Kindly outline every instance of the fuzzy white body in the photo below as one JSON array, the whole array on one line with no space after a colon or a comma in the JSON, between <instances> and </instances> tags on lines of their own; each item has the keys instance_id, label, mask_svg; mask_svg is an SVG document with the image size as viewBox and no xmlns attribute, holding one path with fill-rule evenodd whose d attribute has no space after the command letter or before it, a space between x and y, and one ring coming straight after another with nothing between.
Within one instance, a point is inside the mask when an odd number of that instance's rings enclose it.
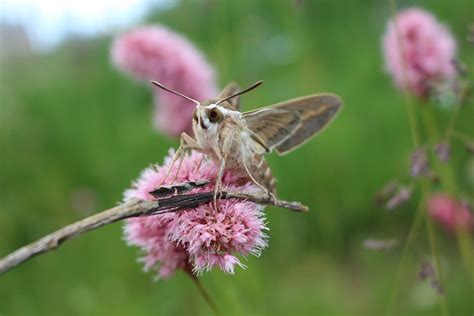
<instances>
[{"instance_id":1,"label":"fuzzy white body","mask_svg":"<svg viewBox=\"0 0 474 316\"><path fill-rule=\"evenodd\" d=\"M245 131L245 120L240 112L224 108L219 105L212 104L205 106L201 106L196 109L196 113L198 120L193 122L193 129L197 142L202 150L215 161L219 161L219 157L225 138L232 134L231 149L226 160L226 169L230 168L234 169L238 167L246 152L244 144L248 144L244 139L250 136ZM209 111L215 109L222 113L225 124L212 123L208 116Z\"/></svg>"},{"instance_id":2,"label":"fuzzy white body","mask_svg":"<svg viewBox=\"0 0 474 316\"><path fill-rule=\"evenodd\" d=\"M271 193L275 193L275 181L267 164L262 154L261 148L256 150L257 143L252 139L245 120L241 112L222 106L213 103L206 105L201 105L196 108L195 116L193 122L193 129L199 150L203 152L218 164L225 160L225 169L231 169L244 175L248 175L252 181L266 191ZM220 120L215 122L210 121L210 114L212 110L217 110L220 114Z\"/></svg>"}]
</instances>

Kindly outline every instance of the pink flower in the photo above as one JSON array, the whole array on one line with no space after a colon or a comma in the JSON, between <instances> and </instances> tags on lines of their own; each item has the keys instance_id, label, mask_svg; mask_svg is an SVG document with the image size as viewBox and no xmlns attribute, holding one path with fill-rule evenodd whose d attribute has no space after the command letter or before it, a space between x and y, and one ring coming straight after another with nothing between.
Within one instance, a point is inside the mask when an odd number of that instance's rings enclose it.
<instances>
[{"instance_id":1,"label":"pink flower","mask_svg":"<svg viewBox=\"0 0 474 316\"><path fill-rule=\"evenodd\" d=\"M198 272L211 269L215 266L228 273L234 274L234 264L243 267L238 258L231 254L235 252L244 255L252 254L259 256L262 249L268 244L262 231L267 229L265 225L261 208L252 202L240 202L227 200L221 202L221 212L210 211L209 204L197 208L191 212L184 212L177 214L170 238L186 248L190 255L194 260L194 270Z\"/></svg>"},{"instance_id":2,"label":"pink flower","mask_svg":"<svg viewBox=\"0 0 474 316\"><path fill-rule=\"evenodd\" d=\"M467 230L474 231L474 216L467 206L459 202L448 196L440 194L436 194L431 196L428 201L428 210L431 217L449 232L455 232L458 230Z\"/></svg>"},{"instance_id":3,"label":"pink flower","mask_svg":"<svg viewBox=\"0 0 474 316\"><path fill-rule=\"evenodd\" d=\"M157 269L159 277L166 278L178 269L199 273L217 267L227 273L233 274L236 265L244 267L235 254L246 256L250 254L258 256L261 250L267 246L266 225L262 207L252 202L228 199L219 201L220 212L214 210L212 203L202 205L194 209L173 213L128 219L124 228L125 238L129 244L140 247L145 253L144 261L146 270L153 268ZM212 191L217 171L215 164L209 160L202 160L204 155L194 152L185 157L176 179L176 183L206 179L211 181L207 187L194 189L192 192ZM171 163L172 151L163 166L153 166L143 171L138 180L134 183L132 188L125 192L125 201L134 198L150 200L154 197L149 193L159 186ZM251 192L259 190L255 185L249 182L247 178L226 170L223 180L223 190L246 192ZM163 184L171 184L170 180L174 177L178 165L176 162L171 174Z\"/></svg>"},{"instance_id":4,"label":"pink flower","mask_svg":"<svg viewBox=\"0 0 474 316\"><path fill-rule=\"evenodd\" d=\"M453 63L456 53L456 42L446 27L438 22L434 16L424 10L416 8L412 8L399 12L395 19L395 23L389 22L383 40L383 46L386 69L392 76L396 85L403 90L407 90L418 97L426 97L432 84L454 78L456 71Z\"/></svg>"},{"instance_id":5,"label":"pink flower","mask_svg":"<svg viewBox=\"0 0 474 316\"><path fill-rule=\"evenodd\" d=\"M213 97L217 94L217 90L214 70L197 48L192 45L187 39L163 26L146 26L131 31L118 37L112 45L111 55L113 64L122 71L140 80L156 80L196 100L204 100ZM192 114L195 106L192 102L155 88L153 92L155 96L155 124L159 130L175 136L184 131L191 132Z\"/></svg>"},{"instance_id":6,"label":"pink flower","mask_svg":"<svg viewBox=\"0 0 474 316\"><path fill-rule=\"evenodd\" d=\"M158 277L163 278L169 278L177 269L181 269L190 271L189 264L189 256L187 252L184 248L169 240L168 236L171 233L173 216L170 214L164 214L159 216L136 217L127 220L124 228L125 238L129 245L139 246L144 250L145 256L139 260L144 262L144 270L148 271L156 267L160 264L158 271Z\"/></svg>"}]
</instances>

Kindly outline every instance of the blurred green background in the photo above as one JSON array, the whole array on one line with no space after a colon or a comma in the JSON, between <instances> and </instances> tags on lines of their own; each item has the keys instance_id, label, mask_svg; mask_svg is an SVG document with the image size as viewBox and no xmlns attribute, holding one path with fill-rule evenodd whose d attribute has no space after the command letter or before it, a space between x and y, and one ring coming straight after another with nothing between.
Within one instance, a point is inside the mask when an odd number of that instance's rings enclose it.
<instances>
[{"instance_id":1,"label":"blurred green background","mask_svg":"<svg viewBox=\"0 0 474 316\"><path fill-rule=\"evenodd\" d=\"M407 174L412 148L404 100L383 70L381 40L390 12L389 1L182 1L168 10L149 12L143 23L162 23L185 35L199 47L218 70L220 86L234 79L244 86L259 80L266 80L263 87L243 97L246 110L314 92L335 92L345 100L344 110L325 133L289 156L268 158L278 181L279 197L301 201L312 209L307 215L267 207L270 243L260 258L248 257L246 270L238 269L233 277L216 270L202 275L202 282L225 315L379 315L389 311L397 315L435 315L440 313L440 303L445 297L451 315L472 315L474 311L474 288L460 255L456 238L435 227L436 246L441 265L444 297L418 278L421 258L431 256L425 225L421 225L415 243L408 249L406 260L400 268L403 246L412 223L419 194L409 203L394 212L387 212L373 204L375 193L390 179ZM89 39L70 39L50 53L4 59L0 63L0 256L63 226L100 210L114 206L139 172L153 162L161 162L170 147L177 147L177 141L157 133L151 125L152 99L149 89L119 73L110 65L109 54L112 35ZM59 250L40 256L0 277L0 315L208 315L212 313L190 279L181 271L167 281L154 282L136 261L138 249L126 246L122 239L122 223L116 223L66 243ZM460 59L473 69L474 48L467 43L468 25L474 21L472 0L400 1L399 7L420 6L432 12L449 27L458 40ZM459 143L454 143L454 160L459 185L471 195L474 191L473 180L468 178L466 166L473 161ZM388 253L365 249L361 243L368 238L397 238L401 244ZM473 102L462 109L457 129L473 136ZM440 125L446 126L451 111L441 108L434 108Z\"/></svg>"}]
</instances>

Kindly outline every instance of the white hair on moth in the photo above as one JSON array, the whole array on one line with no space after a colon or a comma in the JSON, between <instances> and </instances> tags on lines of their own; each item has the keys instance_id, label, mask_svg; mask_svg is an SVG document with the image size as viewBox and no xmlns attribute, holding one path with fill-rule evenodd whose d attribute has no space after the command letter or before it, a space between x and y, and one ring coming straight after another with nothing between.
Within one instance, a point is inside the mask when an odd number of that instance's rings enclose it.
<instances>
[{"instance_id":1,"label":"white hair on moth","mask_svg":"<svg viewBox=\"0 0 474 316\"><path fill-rule=\"evenodd\" d=\"M231 110L224 107L220 105L214 103L207 106L206 105L206 109L211 110L215 108L215 109L219 110L222 114L222 115L235 118L239 118L239 120L242 116L241 112L240 112L236 110Z\"/></svg>"},{"instance_id":2,"label":"white hair on moth","mask_svg":"<svg viewBox=\"0 0 474 316\"><path fill-rule=\"evenodd\" d=\"M201 119L206 127L208 127L212 125L207 115L203 114L201 118Z\"/></svg>"}]
</instances>

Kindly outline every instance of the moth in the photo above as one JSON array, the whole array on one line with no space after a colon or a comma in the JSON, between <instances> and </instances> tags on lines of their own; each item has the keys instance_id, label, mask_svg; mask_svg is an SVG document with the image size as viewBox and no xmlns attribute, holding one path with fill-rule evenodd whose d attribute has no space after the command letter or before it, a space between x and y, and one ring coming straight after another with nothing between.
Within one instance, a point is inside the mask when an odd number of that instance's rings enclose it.
<instances>
[{"instance_id":1,"label":"moth","mask_svg":"<svg viewBox=\"0 0 474 316\"><path fill-rule=\"evenodd\" d=\"M276 197L275 179L263 155L271 153L274 149L279 155L287 154L302 145L328 125L342 107L342 100L335 94L315 94L293 99L247 112L241 112L240 95L258 87L264 81L260 81L241 91L236 83L229 83L219 95L214 98L200 102L171 89L156 81L151 81L157 87L184 98L196 104L192 123L194 138L185 133L181 134L180 145L175 155L167 176L175 163L179 158L180 162L177 171L180 168L184 153L188 150L195 150L201 152L215 161L218 167L214 192L214 207L218 195L221 191L223 173L227 169L232 169L245 175L275 201Z\"/></svg>"}]
</instances>

